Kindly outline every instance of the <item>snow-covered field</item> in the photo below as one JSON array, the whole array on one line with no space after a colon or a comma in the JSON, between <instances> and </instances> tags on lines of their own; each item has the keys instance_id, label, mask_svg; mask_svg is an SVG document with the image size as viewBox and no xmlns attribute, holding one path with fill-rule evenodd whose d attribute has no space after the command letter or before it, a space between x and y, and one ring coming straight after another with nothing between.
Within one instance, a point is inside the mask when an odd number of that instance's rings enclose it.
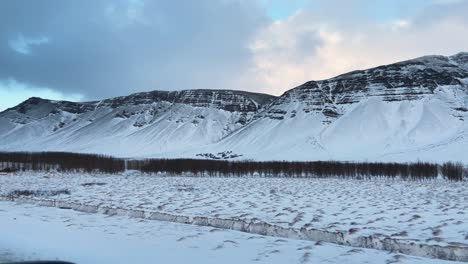
<instances>
[{"instance_id":1,"label":"snow-covered field","mask_svg":"<svg viewBox=\"0 0 468 264\"><path fill-rule=\"evenodd\" d=\"M43 173L23 173L0 177L0 195L6 195L15 190L51 190L68 189L72 193L50 197L59 200L121 208L141 209L190 216L209 216L223 218L238 218L248 220L258 220L286 227L348 231L357 235L373 235L380 234L405 239L413 239L433 244L446 245L456 243L468 244L468 182L428 181L405 181L384 179L364 180L341 179L335 178L328 179L268 178L217 178L195 177L164 177L136 174L124 176L106 175ZM90 183L100 183L95 185L86 185Z\"/></svg>"},{"instance_id":2,"label":"snow-covered field","mask_svg":"<svg viewBox=\"0 0 468 264\"><path fill-rule=\"evenodd\" d=\"M242 220L248 222L263 222L282 227L303 230L313 229L333 232L339 231L351 237L369 236L396 239L430 245L468 247L468 182L450 182L442 180L430 181L408 181L384 179L363 180L331 178L327 179L312 178L308 179L290 178L218 178L196 177L167 177L137 173L120 175L63 174L59 173L32 173L28 172L0 176L0 196L6 196L16 190L38 190L42 191L68 189L71 193L51 196L32 197L36 199L47 199L115 208L132 209L154 212L162 212L182 216L200 216L217 218Z\"/></svg>"},{"instance_id":3,"label":"snow-covered field","mask_svg":"<svg viewBox=\"0 0 468 264\"><path fill-rule=\"evenodd\" d=\"M286 239L249 234L228 230L115 216L107 216L96 214L88 214L74 211L5 202L0 202L0 263L4 261L57 259L71 261L82 264L91 263L234 263L380 263L425 263L432 264L453 262L421 258L375 250L354 248L324 243Z\"/></svg>"}]
</instances>

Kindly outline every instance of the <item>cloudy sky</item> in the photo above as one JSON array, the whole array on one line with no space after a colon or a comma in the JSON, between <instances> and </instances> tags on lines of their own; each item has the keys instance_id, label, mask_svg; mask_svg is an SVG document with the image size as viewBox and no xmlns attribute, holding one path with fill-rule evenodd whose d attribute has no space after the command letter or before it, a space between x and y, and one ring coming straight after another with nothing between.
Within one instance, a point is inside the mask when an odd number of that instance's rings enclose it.
<instances>
[{"instance_id":1,"label":"cloudy sky","mask_svg":"<svg viewBox=\"0 0 468 264\"><path fill-rule=\"evenodd\" d=\"M279 95L285 91L312 79L324 79L350 70L361 69L429 54L451 55L468 49L468 0L232 0L86 0L74 1L52 0L0 0L0 110L13 106L32 96L54 99L77 100L94 100L148 90L215 89L230 89L254 91Z\"/></svg>"}]
</instances>

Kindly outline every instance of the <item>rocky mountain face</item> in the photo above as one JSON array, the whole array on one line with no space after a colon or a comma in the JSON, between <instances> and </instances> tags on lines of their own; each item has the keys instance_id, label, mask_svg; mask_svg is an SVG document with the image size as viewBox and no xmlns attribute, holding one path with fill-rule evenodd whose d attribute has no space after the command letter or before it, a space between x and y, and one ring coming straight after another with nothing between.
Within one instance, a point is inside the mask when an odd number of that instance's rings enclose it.
<instances>
[{"instance_id":1,"label":"rocky mountain face","mask_svg":"<svg viewBox=\"0 0 468 264\"><path fill-rule=\"evenodd\" d=\"M182 91L155 91L138 93L127 96L117 97L100 101L88 102L80 102L55 101L34 97L30 98L17 106L6 110L3 114L10 113L16 113L20 114L27 119L41 118L45 115L55 114L61 111L74 114L81 114L103 108L109 108L114 109L122 107L127 107L143 105L154 105L159 103L178 104L183 104L194 107L204 107L233 112L239 112L243 113L256 112L264 105L272 101L275 97L270 95L253 93L241 91L223 90L184 90Z\"/></svg>"},{"instance_id":2,"label":"rocky mountain face","mask_svg":"<svg viewBox=\"0 0 468 264\"><path fill-rule=\"evenodd\" d=\"M149 104L157 102L168 102L174 104L183 104L195 107L205 107L214 108L231 112L256 112L262 105L266 104L274 98L274 96L263 94L253 93L241 91L223 90L184 90L182 91L155 91L133 94L129 96L119 97L105 100L100 103L100 106L108 106L114 108L122 106Z\"/></svg>"},{"instance_id":3,"label":"rocky mountain face","mask_svg":"<svg viewBox=\"0 0 468 264\"><path fill-rule=\"evenodd\" d=\"M126 156L143 155L150 155L161 152L183 151L189 148L216 142L227 135L248 123L261 108L275 98L274 96L239 91L221 90L186 90L177 92L159 91L140 93L93 102L80 103L31 98L15 107L8 109L0 114L0 137L2 141L0 149L7 150L32 150L36 151L55 150L95 152Z\"/></svg>"},{"instance_id":4,"label":"rocky mountain face","mask_svg":"<svg viewBox=\"0 0 468 264\"><path fill-rule=\"evenodd\" d=\"M12 108L8 109L2 113L2 117L7 117L13 122L19 124L28 124L28 123L63 113L78 115L98 111L102 109L108 109L117 110L114 117L125 119L136 115L149 114L153 117L157 117L157 113L161 111L167 111L172 107L179 104L194 107L208 108L230 112L236 112L241 114L245 120L237 120L242 123L248 121L248 116L260 110L262 106L272 101L275 97L270 95L228 90L186 90L184 91L154 91L134 94L127 96L113 98L100 101L88 102L78 102L56 101L33 97ZM130 111L134 108L138 108L141 111ZM135 123L134 126L142 126L142 124Z\"/></svg>"},{"instance_id":5,"label":"rocky mountain face","mask_svg":"<svg viewBox=\"0 0 468 264\"><path fill-rule=\"evenodd\" d=\"M468 114L468 53L460 53L453 56L428 56L365 70L355 71L325 80L308 82L286 92L280 97L238 91L216 90L155 91L114 98L96 102L75 103L32 98L15 107L0 113L0 150L59 150L93 152L135 157L226 157L218 153L230 153L227 157L267 160L271 159L302 160L330 159L345 160L468 160L468 155L461 149L468 146L468 129L465 121Z\"/></svg>"},{"instance_id":6,"label":"rocky mountain face","mask_svg":"<svg viewBox=\"0 0 468 264\"><path fill-rule=\"evenodd\" d=\"M287 92L277 100L266 114L269 118L280 119L286 115L281 106L299 102L303 105L302 112L322 113L327 119L328 123L344 114L348 105L354 104L375 96L385 102L400 101L408 101L421 99L426 96L433 95L438 87L451 86L467 87L468 69L468 53L461 53L450 57L438 56L428 56L389 65L382 66L366 70L350 72L327 80L308 82Z\"/></svg>"}]
</instances>

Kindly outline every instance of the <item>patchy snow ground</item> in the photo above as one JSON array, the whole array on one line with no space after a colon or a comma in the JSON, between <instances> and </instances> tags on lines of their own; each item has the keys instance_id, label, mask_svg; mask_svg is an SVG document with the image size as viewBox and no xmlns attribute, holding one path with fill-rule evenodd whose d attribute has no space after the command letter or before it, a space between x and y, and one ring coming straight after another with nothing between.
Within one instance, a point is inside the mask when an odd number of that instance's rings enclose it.
<instances>
[{"instance_id":1,"label":"patchy snow ground","mask_svg":"<svg viewBox=\"0 0 468 264\"><path fill-rule=\"evenodd\" d=\"M112 175L21 173L14 175L0 176L0 195L6 195L15 190L49 190L68 189L72 193L49 197L57 200L120 208L139 209L189 216L202 216L243 219L247 221L257 220L285 227L320 229L330 231L343 231L356 236L383 235L398 239L413 240L427 244L448 245L468 245L468 182L426 181L408 181L381 179L367 180L334 179L254 178L221 178L165 177L145 175L137 173L130 175Z\"/></svg>"},{"instance_id":2,"label":"patchy snow ground","mask_svg":"<svg viewBox=\"0 0 468 264\"><path fill-rule=\"evenodd\" d=\"M111 217L97 214L87 214L74 211L5 202L0 202L0 261L59 259L71 261L82 264L91 263L231 263L383 263L425 263L429 264L456 263L452 262L414 257L374 250L353 248L324 243L276 238L218 229L172 223L115 216Z\"/></svg>"}]
</instances>

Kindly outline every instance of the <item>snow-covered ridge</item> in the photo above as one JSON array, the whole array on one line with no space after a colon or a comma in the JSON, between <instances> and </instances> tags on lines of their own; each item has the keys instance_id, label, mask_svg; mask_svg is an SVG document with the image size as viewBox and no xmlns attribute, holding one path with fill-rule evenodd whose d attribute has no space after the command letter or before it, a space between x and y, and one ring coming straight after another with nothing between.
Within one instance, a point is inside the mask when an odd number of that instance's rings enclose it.
<instances>
[{"instance_id":1,"label":"snow-covered ridge","mask_svg":"<svg viewBox=\"0 0 468 264\"><path fill-rule=\"evenodd\" d=\"M172 151L182 151L188 148L214 143L249 122L259 109L276 97L269 95L227 90L186 90L182 91L156 91L140 93L93 102L80 103L31 98L17 106L0 113L0 150L32 150L36 151L55 150L95 152L126 156L144 155Z\"/></svg>"},{"instance_id":2,"label":"snow-covered ridge","mask_svg":"<svg viewBox=\"0 0 468 264\"><path fill-rule=\"evenodd\" d=\"M260 107L276 97L270 95L230 90L207 90L199 89L197 90L169 91L153 91L133 94L129 96L119 97L109 99L102 101L100 105L105 106L118 107L124 105L132 105L149 104L163 101L175 104L186 104L195 107L208 107L220 109L233 112L246 112L257 111Z\"/></svg>"},{"instance_id":3,"label":"snow-covered ridge","mask_svg":"<svg viewBox=\"0 0 468 264\"><path fill-rule=\"evenodd\" d=\"M350 72L327 80L311 81L290 90L279 97L240 91L213 90L156 91L140 93L93 102L77 103L31 98L17 106L0 113L0 150L27 150L38 151L51 150L102 153L127 157L162 157L166 158L185 157L196 158L199 153L211 154L229 152L242 159L273 160L361 160L408 161L425 160L432 161L459 160L468 162L468 155L462 150L468 147L468 128L465 121L468 117L468 53L460 53L452 56L427 56L370 69Z\"/></svg>"},{"instance_id":4,"label":"snow-covered ridge","mask_svg":"<svg viewBox=\"0 0 468 264\"><path fill-rule=\"evenodd\" d=\"M18 105L5 111L6 112L17 112L23 114L27 114L34 115L40 107L47 105L45 112L54 113L59 110L70 113L79 114L95 110L99 108L107 107L116 108L124 106L132 106L165 102L173 104L185 104L196 107L210 107L235 112L233 111L243 112L256 111L263 105L268 103L276 97L270 95L230 90L200 90L164 91L154 91L137 93L126 96L112 98L100 101L82 102L55 101L36 97L32 97Z\"/></svg>"},{"instance_id":5,"label":"snow-covered ridge","mask_svg":"<svg viewBox=\"0 0 468 264\"><path fill-rule=\"evenodd\" d=\"M328 117L335 118L344 113L346 105L358 103L371 97L379 97L386 102L421 99L426 95L433 95L438 87L445 86L462 86L468 90L465 80L468 78L468 53L460 53L451 57L439 56L426 56L415 59L358 71L349 72L330 79L318 81L310 81L286 92L277 100L267 113L280 113L282 106L297 102L303 104L302 110L307 113L312 112L318 112Z\"/></svg>"}]
</instances>

